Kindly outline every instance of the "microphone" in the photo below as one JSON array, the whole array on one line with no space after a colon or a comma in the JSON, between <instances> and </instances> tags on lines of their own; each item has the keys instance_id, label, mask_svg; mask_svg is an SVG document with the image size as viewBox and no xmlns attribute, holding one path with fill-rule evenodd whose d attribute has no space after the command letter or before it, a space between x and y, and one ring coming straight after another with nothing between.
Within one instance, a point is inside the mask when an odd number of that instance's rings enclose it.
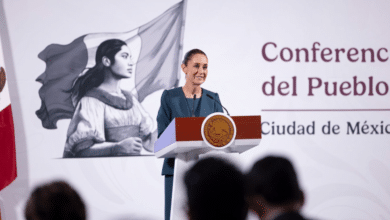
<instances>
[{"instance_id":1,"label":"microphone","mask_svg":"<svg viewBox=\"0 0 390 220\"><path fill-rule=\"evenodd\" d=\"M228 111L220 102L215 99L214 100L214 96L213 98L210 94L206 94L207 96L208 97L215 101L216 102L220 105L221 105L224 110L226 111L228 116L230 116L229 112Z\"/></svg>"},{"instance_id":2,"label":"microphone","mask_svg":"<svg viewBox=\"0 0 390 220\"><path fill-rule=\"evenodd\" d=\"M194 110L194 106L196 98L196 94L194 94L193 101L192 113L192 117L195 117Z\"/></svg>"}]
</instances>

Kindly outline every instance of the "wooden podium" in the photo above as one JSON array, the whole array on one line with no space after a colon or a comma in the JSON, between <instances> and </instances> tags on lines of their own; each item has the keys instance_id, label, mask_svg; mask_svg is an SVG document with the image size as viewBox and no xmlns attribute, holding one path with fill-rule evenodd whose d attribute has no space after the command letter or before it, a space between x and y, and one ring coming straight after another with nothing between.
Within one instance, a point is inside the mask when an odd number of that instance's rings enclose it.
<instances>
[{"instance_id":1,"label":"wooden podium","mask_svg":"<svg viewBox=\"0 0 390 220\"><path fill-rule=\"evenodd\" d=\"M186 201L186 194L184 186L183 177L185 173L197 160L200 157L214 156L223 157L229 160L234 157L238 158L238 153L242 153L260 144L261 136L261 116L236 116L230 117L222 113L214 113L206 117L175 118L169 125L160 137L155 143L154 148L155 155L159 158L175 158L173 189L171 211L171 220L181 219L188 219L187 215L185 211Z\"/></svg>"}]
</instances>

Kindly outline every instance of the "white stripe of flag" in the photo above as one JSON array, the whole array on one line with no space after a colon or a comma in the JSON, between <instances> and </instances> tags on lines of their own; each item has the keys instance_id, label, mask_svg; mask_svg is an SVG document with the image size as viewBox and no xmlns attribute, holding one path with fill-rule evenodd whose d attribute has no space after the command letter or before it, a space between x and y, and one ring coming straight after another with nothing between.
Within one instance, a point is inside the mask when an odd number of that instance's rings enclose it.
<instances>
[{"instance_id":1,"label":"white stripe of flag","mask_svg":"<svg viewBox=\"0 0 390 220\"><path fill-rule=\"evenodd\" d=\"M9 93L7 79L5 82L5 85L0 93L0 112L4 109L11 104ZM6 69L4 64L3 51L1 43L0 44L0 67L3 67L4 71ZM1 36L0 38L0 43L1 41ZM0 89L1 91L1 87Z\"/></svg>"}]
</instances>

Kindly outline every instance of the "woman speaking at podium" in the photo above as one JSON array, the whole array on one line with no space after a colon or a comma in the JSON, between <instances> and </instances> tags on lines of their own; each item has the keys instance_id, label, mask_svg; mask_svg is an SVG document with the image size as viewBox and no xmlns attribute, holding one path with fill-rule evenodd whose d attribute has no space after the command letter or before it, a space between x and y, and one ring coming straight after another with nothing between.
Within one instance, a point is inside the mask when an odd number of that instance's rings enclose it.
<instances>
[{"instance_id":1,"label":"woman speaking at podium","mask_svg":"<svg viewBox=\"0 0 390 220\"><path fill-rule=\"evenodd\" d=\"M193 49L185 54L184 59L181 65L181 69L185 74L186 82L184 86L164 91L161 98L161 105L157 116L158 128L158 138L163 133L173 119L177 117L205 117L214 112L223 112L220 102L218 94L202 88L200 87L206 80L208 73L208 59L205 53L198 49ZM169 158L164 160L162 173L165 177L165 220L170 220L170 215L174 169L175 158Z\"/></svg>"}]
</instances>

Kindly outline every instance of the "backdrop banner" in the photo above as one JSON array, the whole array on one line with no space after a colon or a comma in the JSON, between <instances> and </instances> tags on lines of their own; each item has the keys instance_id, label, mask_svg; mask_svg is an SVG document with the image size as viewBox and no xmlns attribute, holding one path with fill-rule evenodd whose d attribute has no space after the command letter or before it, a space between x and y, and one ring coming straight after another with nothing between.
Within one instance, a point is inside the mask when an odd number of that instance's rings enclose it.
<instances>
[{"instance_id":1,"label":"backdrop banner","mask_svg":"<svg viewBox=\"0 0 390 220\"><path fill-rule=\"evenodd\" d=\"M25 203L32 190L38 185L55 180L65 180L77 190L86 203L89 219L164 219L164 178L161 174L163 160L155 157L148 146L147 134L153 134L157 127L156 118L164 89L183 86L186 80L180 68L183 53L198 47L208 55L208 76L202 87L218 94L222 103L232 116L262 115L262 140L260 145L239 155L235 163L246 173L257 160L268 155L288 156L296 169L300 184L305 194L304 216L317 219L390 219L390 90L390 28L390 1L337 0L321 1L298 0L266 1L232 1L126 0L51 1L47 0L1 0L0 5L0 19L2 51L0 64L6 74L2 74L0 98L0 144L0 207L3 220L23 219ZM113 106L119 98L111 94L97 98L88 93L83 101L79 101L75 87L89 70L103 62L96 62L98 46L108 39L119 39L127 42L126 54L131 54L132 67L127 76L120 80L121 97L132 97L131 102L116 104L127 111L124 117ZM128 129L123 138L143 137L144 141L142 151L128 156L73 158L62 158L67 150L77 156L79 151L100 144L112 143L110 137L121 136L122 127ZM17 159L17 179L16 174L14 151ZM12 116L9 108L12 98ZM256 219L251 213L247 219ZM15 140L13 135L12 122L15 130Z\"/></svg>"}]
</instances>

